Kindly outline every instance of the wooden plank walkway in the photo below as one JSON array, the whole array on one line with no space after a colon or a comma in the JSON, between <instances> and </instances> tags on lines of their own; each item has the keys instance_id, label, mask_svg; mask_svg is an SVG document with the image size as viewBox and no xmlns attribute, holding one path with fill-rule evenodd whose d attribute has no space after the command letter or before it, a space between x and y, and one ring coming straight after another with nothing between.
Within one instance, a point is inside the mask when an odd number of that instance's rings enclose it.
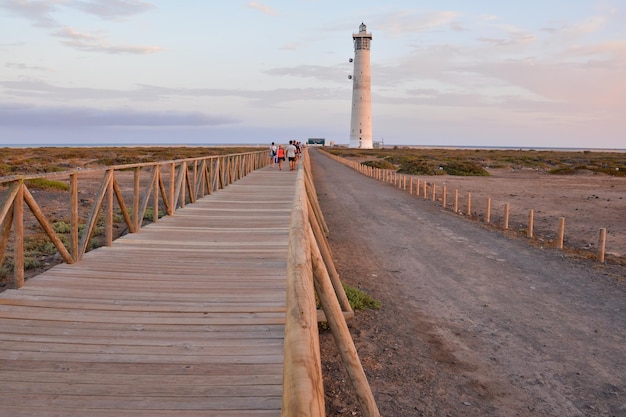
<instances>
[{"instance_id":1,"label":"wooden plank walkway","mask_svg":"<svg viewBox=\"0 0 626 417\"><path fill-rule=\"evenodd\" d=\"M79 264L59 265L28 281L22 289L0 292L0 416L88 416L92 417L119 416L279 416L281 408L285 303L285 283L290 215L295 188L296 173L266 167L144 229L116 240L113 245L89 252Z\"/></svg>"}]
</instances>

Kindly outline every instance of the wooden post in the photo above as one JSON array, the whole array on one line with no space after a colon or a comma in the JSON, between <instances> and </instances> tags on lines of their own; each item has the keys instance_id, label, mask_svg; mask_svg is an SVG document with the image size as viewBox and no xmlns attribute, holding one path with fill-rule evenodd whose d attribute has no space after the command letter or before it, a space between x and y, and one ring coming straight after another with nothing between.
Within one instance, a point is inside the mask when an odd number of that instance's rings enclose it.
<instances>
[{"instance_id":1,"label":"wooden post","mask_svg":"<svg viewBox=\"0 0 626 417\"><path fill-rule=\"evenodd\" d=\"M2 212L0 216L3 220L0 224L2 224L2 234L0 244L0 263L4 260L4 256L7 246L12 226L13 226L13 203L15 195L11 195L13 196L8 196L9 199L5 201L1 208ZM13 191L17 191L13 184L11 187Z\"/></svg>"},{"instance_id":2,"label":"wooden post","mask_svg":"<svg viewBox=\"0 0 626 417\"><path fill-rule=\"evenodd\" d=\"M21 288L24 283L24 237L23 211L24 201L24 185L23 180L20 180L13 206L13 211L14 231L15 235L14 240L14 288Z\"/></svg>"},{"instance_id":3,"label":"wooden post","mask_svg":"<svg viewBox=\"0 0 626 417\"><path fill-rule=\"evenodd\" d=\"M509 220L510 208L510 204L508 203L505 204L504 221L504 230L507 230L509 227Z\"/></svg>"},{"instance_id":4,"label":"wooden post","mask_svg":"<svg viewBox=\"0 0 626 417\"><path fill-rule=\"evenodd\" d=\"M598 262L603 263L605 262L605 257L606 235L606 228L601 228L600 230L599 228L598 249L598 254L597 256Z\"/></svg>"},{"instance_id":5,"label":"wooden post","mask_svg":"<svg viewBox=\"0 0 626 417\"><path fill-rule=\"evenodd\" d=\"M467 215L470 216L471 216L471 194L469 191L467 194Z\"/></svg>"},{"instance_id":6,"label":"wooden post","mask_svg":"<svg viewBox=\"0 0 626 417\"><path fill-rule=\"evenodd\" d=\"M167 215L173 215L175 211L177 206L177 202L175 200L175 190L176 184L175 186L176 181L175 177L176 177L175 171L176 171L174 161L170 165L170 179L169 200L170 204L169 209ZM155 190L155 198L158 202L158 186ZM160 171L157 178L160 179Z\"/></svg>"},{"instance_id":7,"label":"wooden post","mask_svg":"<svg viewBox=\"0 0 626 417\"><path fill-rule=\"evenodd\" d=\"M557 241L557 248L562 249L563 249L564 245L565 222L565 218L560 216L559 221L559 225Z\"/></svg>"},{"instance_id":8,"label":"wooden post","mask_svg":"<svg viewBox=\"0 0 626 417\"><path fill-rule=\"evenodd\" d=\"M455 193L454 208L454 212L458 214L459 210L458 209L458 197L459 193L458 189L455 189Z\"/></svg>"},{"instance_id":9,"label":"wooden post","mask_svg":"<svg viewBox=\"0 0 626 417\"><path fill-rule=\"evenodd\" d=\"M535 210L531 209L529 211L528 222L527 238L533 238L534 234L534 211Z\"/></svg>"},{"instance_id":10,"label":"wooden post","mask_svg":"<svg viewBox=\"0 0 626 417\"><path fill-rule=\"evenodd\" d=\"M487 224L490 224L491 210L491 198L488 198L487 201L486 221Z\"/></svg>"},{"instance_id":11,"label":"wooden post","mask_svg":"<svg viewBox=\"0 0 626 417\"><path fill-rule=\"evenodd\" d=\"M77 262L79 258L79 224L78 201L78 181L76 172L70 175L70 198L71 202L70 225L70 252L74 262Z\"/></svg>"},{"instance_id":12,"label":"wooden post","mask_svg":"<svg viewBox=\"0 0 626 417\"><path fill-rule=\"evenodd\" d=\"M141 226L141 219L139 219L140 191L140 167L136 167L134 173L134 184L133 207L133 217L135 224L135 231L139 230Z\"/></svg>"},{"instance_id":13,"label":"wooden post","mask_svg":"<svg viewBox=\"0 0 626 417\"><path fill-rule=\"evenodd\" d=\"M423 198L426 199L428 198L427 193L427 182L428 181L424 180L423 185Z\"/></svg>"},{"instance_id":14,"label":"wooden post","mask_svg":"<svg viewBox=\"0 0 626 417\"><path fill-rule=\"evenodd\" d=\"M442 198L442 205L445 210L447 203L447 187L444 183L442 193L443 193Z\"/></svg>"},{"instance_id":15,"label":"wooden post","mask_svg":"<svg viewBox=\"0 0 626 417\"><path fill-rule=\"evenodd\" d=\"M182 161L180 167L180 172L179 174L181 178L179 179L180 183L180 197L179 195L180 203L180 208L184 208L186 204L186 187L188 176L188 170L187 161ZM232 181L233 175L232 168L229 172L229 178L230 180L229 185Z\"/></svg>"},{"instance_id":16,"label":"wooden post","mask_svg":"<svg viewBox=\"0 0 626 417\"><path fill-rule=\"evenodd\" d=\"M329 229L325 220L320 206L317 197L313 180L310 175L309 171L305 169L304 174L305 190L308 200L310 203L318 223L327 237L330 234Z\"/></svg>"},{"instance_id":17,"label":"wooden post","mask_svg":"<svg viewBox=\"0 0 626 417\"><path fill-rule=\"evenodd\" d=\"M27 187L23 187L24 202L26 203L44 231L66 263L71 264L73 263L73 258L63 243L54 230L52 226L30 192Z\"/></svg>"},{"instance_id":18,"label":"wooden post","mask_svg":"<svg viewBox=\"0 0 626 417\"><path fill-rule=\"evenodd\" d=\"M436 185L437 184L433 183L432 190L432 200L433 202L436 201Z\"/></svg>"},{"instance_id":19,"label":"wooden post","mask_svg":"<svg viewBox=\"0 0 626 417\"><path fill-rule=\"evenodd\" d=\"M411 176L409 184L409 194L413 194L413 179Z\"/></svg>"},{"instance_id":20,"label":"wooden post","mask_svg":"<svg viewBox=\"0 0 626 417\"><path fill-rule=\"evenodd\" d=\"M112 169L108 169L107 174L108 180L106 192L106 199L105 222L105 246L112 246L113 238L113 196L113 187L114 173Z\"/></svg>"},{"instance_id":21,"label":"wooden post","mask_svg":"<svg viewBox=\"0 0 626 417\"><path fill-rule=\"evenodd\" d=\"M416 196L420 197L420 180L418 177L416 180Z\"/></svg>"},{"instance_id":22,"label":"wooden post","mask_svg":"<svg viewBox=\"0 0 626 417\"><path fill-rule=\"evenodd\" d=\"M376 404L349 330L334 292L329 275L325 267L318 248L314 243L315 239L313 232L309 227L309 239L311 243L311 255L315 288L329 325L332 334L355 391L358 403L364 416L371 417L379 417L380 414Z\"/></svg>"},{"instance_id":23,"label":"wooden post","mask_svg":"<svg viewBox=\"0 0 626 417\"><path fill-rule=\"evenodd\" d=\"M155 180L153 184L153 221L154 223L158 222L159 198L159 183L161 176L160 169L160 165L155 165ZM174 175L170 174L171 185L170 192L170 207L171 211L170 216L174 212L176 205L173 192L174 188L174 181L172 179ZM171 169L173 174L174 170L174 164L172 164Z\"/></svg>"},{"instance_id":24,"label":"wooden post","mask_svg":"<svg viewBox=\"0 0 626 417\"><path fill-rule=\"evenodd\" d=\"M312 210L312 205L311 201L307 201L307 206L308 216L315 239L312 243L316 242L323 260L325 264L342 311L349 312L353 311L341 282L339 274L335 267L330 247L324 234Z\"/></svg>"}]
</instances>

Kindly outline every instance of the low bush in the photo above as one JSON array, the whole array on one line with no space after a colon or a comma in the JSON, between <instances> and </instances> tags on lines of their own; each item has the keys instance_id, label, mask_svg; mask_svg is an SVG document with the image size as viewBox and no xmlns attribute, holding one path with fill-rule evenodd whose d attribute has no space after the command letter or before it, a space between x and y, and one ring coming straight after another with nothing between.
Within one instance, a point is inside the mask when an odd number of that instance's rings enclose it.
<instances>
[{"instance_id":1,"label":"low bush","mask_svg":"<svg viewBox=\"0 0 626 417\"><path fill-rule=\"evenodd\" d=\"M457 176L489 176L489 172L483 168L480 164L474 162L466 161L456 161L452 162L449 162L443 165L443 169L447 174Z\"/></svg>"},{"instance_id":2,"label":"low bush","mask_svg":"<svg viewBox=\"0 0 626 417\"><path fill-rule=\"evenodd\" d=\"M390 162L385 159L380 159L378 160L372 160L364 162L361 164L368 166L380 169L391 169L395 170L396 166Z\"/></svg>"},{"instance_id":3,"label":"low bush","mask_svg":"<svg viewBox=\"0 0 626 417\"><path fill-rule=\"evenodd\" d=\"M351 307L354 311L366 309L379 309L382 305L381 303L370 296L366 293L359 289L344 283L342 283L345 292Z\"/></svg>"},{"instance_id":4,"label":"low bush","mask_svg":"<svg viewBox=\"0 0 626 417\"><path fill-rule=\"evenodd\" d=\"M35 189L48 190L69 191L70 188L69 185L63 182L50 180L43 178L37 178L33 179L27 180L25 182L28 188Z\"/></svg>"}]
</instances>

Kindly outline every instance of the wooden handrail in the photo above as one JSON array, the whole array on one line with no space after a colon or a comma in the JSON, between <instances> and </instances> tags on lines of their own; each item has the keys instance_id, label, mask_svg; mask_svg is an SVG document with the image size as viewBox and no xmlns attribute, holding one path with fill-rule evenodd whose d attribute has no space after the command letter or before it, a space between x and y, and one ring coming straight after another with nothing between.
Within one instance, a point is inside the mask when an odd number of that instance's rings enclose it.
<instances>
[{"instance_id":1,"label":"wooden handrail","mask_svg":"<svg viewBox=\"0 0 626 417\"><path fill-rule=\"evenodd\" d=\"M24 278L24 202L46 234L66 263L78 263L90 246L102 212L104 217L105 245L112 245L113 235L114 203L119 210L124 223L131 234L140 228L150 200L153 204L153 222L159 221L159 207L164 207L166 215L173 215L176 209L228 185L255 170L268 164L269 159L268 150L254 152L122 165L115 165L99 169L87 169L43 174L14 176L0 178L0 187L7 187L0 202L0 264L3 260L13 234L13 287L21 288ZM28 181L36 179L60 180L69 183L68 213L71 231L67 249L63 243L61 237L52 227L52 213L46 213L28 187ZM103 177L87 216L80 218L79 213L79 197L80 180L99 174ZM119 181L120 172L133 170L132 197L125 200ZM151 178L145 188L141 190L141 170L150 172ZM79 234L79 224L85 224L83 231ZM197 170L198 164L201 170L199 176Z\"/></svg>"},{"instance_id":2,"label":"wooden handrail","mask_svg":"<svg viewBox=\"0 0 626 417\"><path fill-rule=\"evenodd\" d=\"M304 183L304 171L300 168L297 173L296 190L292 211L288 249L286 315L284 349L283 391L282 404L282 416L320 417L325 415L324 396L319 345L319 340L311 255L306 191Z\"/></svg>"},{"instance_id":3,"label":"wooden handrail","mask_svg":"<svg viewBox=\"0 0 626 417\"><path fill-rule=\"evenodd\" d=\"M336 271L323 229L328 230L323 219L311 178L307 152L305 151L304 160L299 166L291 220L288 250L287 285L287 300L285 331L282 416L321 417L325 415L323 387L316 308L316 294L355 391L362 412L365 417L379 417L380 415L345 320L344 313L352 311Z\"/></svg>"}]
</instances>

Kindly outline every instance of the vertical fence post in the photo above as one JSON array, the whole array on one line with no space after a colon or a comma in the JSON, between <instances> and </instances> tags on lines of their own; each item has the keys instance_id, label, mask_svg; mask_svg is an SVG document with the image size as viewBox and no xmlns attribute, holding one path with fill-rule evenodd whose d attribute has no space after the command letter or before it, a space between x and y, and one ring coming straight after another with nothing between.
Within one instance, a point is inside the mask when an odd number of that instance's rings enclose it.
<instances>
[{"instance_id":1,"label":"vertical fence post","mask_svg":"<svg viewBox=\"0 0 626 417\"><path fill-rule=\"evenodd\" d=\"M141 168L137 166L134 171L133 206L133 218L135 225L135 231L139 230L141 226L141 221L139 218L140 193L140 176Z\"/></svg>"},{"instance_id":2,"label":"vertical fence post","mask_svg":"<svg viewBox=\"0 0 626 417\"><path fill-rule=\"evenodd\" d=\"M459 195L458 189L455 189L455 194L454 207L454 211L457 215L458 213L458 193Z\"/></svg>"},{"instance_id":3,"label":"vertical fence post","mask_svg":"<svg viewBox=\"0 0 626 417\"><path fill-rule=\"evenodd\" d=\"M78 181L76 173L72 173L70 177L71 213L70 214L70 251L74 262L77 262L79 257L79 224L78 201Z\"/></svg>"},{"instance_id":4,"label":"vertical fence post","mask_svg":"<svg viewBox=\"0 0 626 417\"><path fill-rule=\"evenodd\" d=\"M447 187L444 183L443 187L442 194L442 205L445 210L447 204L446 199L447 201Z\"/></svg>"},{"instance_id":5,"label":"vertical fence post","mask_svg":"<svg viewBox=\"0 0 626 417\"><path fill-rule=\"evenodd\" d=\"M177 203L175 200L175 164L173 161L170 165L170 184L169 195L170 205L168 215L173 215L176 209ZM158 203L158 183L156 188L155 186L155 197ZM160 179L160 172L157 178ZM154 165L157 167L159 165Z\"/></svg>"},{"instance_id":6,"label":"vertical fence post","mask_svg":"<svg viewBox=\"0 0 626 417\"><path fill-rule=\"evenodd\" d=\"M107 172L106 202L105 221L105 246L112 246L113 238L113 208L114 198L113 191L114 172L111 168Z\"/></svg>"},{"instance_id":7,"label":"vertical fence post","mask_svg":"<svg viewBox=\"0 0 626 417\"><path fill-rule=\"evenodd\" d=\"M24 283L24 226L23 222L24 206L24 185L23 180L20 180L17 193L13 205L13 211L14 231L15 235L14 239L14 284L15 288L21 288Z\"/></svg>"},{"instance_id":8,"label":"vertical fence post","mask_svg":"<svg viewBox=\"0 0 626 417\"><path fill-rule=\"evenodd\" d=\"M488 198L487 201L486 219L486 223L489 224L490 224L491 212L491 198Z\"/></svg>"},{"instance_id":9,"label":"vertical fence post","mask_svg":"<svg viewBox=\"0 0 626 417\"><path fill-rule=\"evenodd\" d=\"M565 222L565 218L560 216L559 221L559 225L557 241L557 248L559 249L563 249L564 245Z\"/></svg>"},{"instance_id":10,"label":"vertical fence post","mask_svg":"<svg viewBox=\"0 0 626 417\"><path fill-rule=\"evenodd\" d=\"M416 180L416 196L420 197L420 180L418 177Z\"/></svg>"},{"instance_id":11,"label":"vertical fence post","mask_svg":"<svg viewBox=\"0 0 626 417\"><path fill-rule=\"evenodd\" d=\"M471 217L471 192L468 192L467 195L467 215Z\"/></svg>"},{"instance_id":12,"label":"vertical fence post","mask_svg":"<svg viewBox=\"0 0 626 417\"><path fill-rule=\"evenodd\" d=\"M433 202L436 201L436 185L437 184L433 183L432 192L432 200Z\"/></svg>"},{"instance_id":13,"label":"vertical fence post","mask_svg":"<svg viewBox=\"0 0 626 417\"><path fill-rule=\"evenodd\" d=\"M600 230L599 228L598 249L598 262L603 263L605 262L605 256L606 234L606 228L601 228Z\"/></svg>"},{"instance_id":14,"label":"vertical fence post","mask_svg":"<svg viewBox=\"0 0 626 417\"><path fill-rule=\"evenodd\" d=\"M504 230L507 230L509 227L509 220L510 208L510 204L508 203L505 204L504 215Z\"/></svg>"},{"instance_id":15,"label":"vertical fence post","mask_svg":"<svg viewBox=\"0 0 626 417\"><path fill-rule=\"evenodd\" d=\"M159 198L159 192L160 170L160 166L156 163L154 167L155 171L155 180L153 186L153 221L155 224L158 220ZM174 200L174 192L173 194L174 186L174 181L172 181L170 191L170 206L172 214L173 214L176 204ZM173 163L171 169L174 173L174 168Z\"/></svg>"},{"instance_id":16,"label":"vertical fence post","mask_svg":"<svg viewBox=\"0 0 626 417\"><path fill-rule=\"evenodd\" d=\"M413 177L410 178L409 187L409 194L413 194Z\"/></svg>"},{"instance_id":17,"label":"vertical fence post","mask_svg":"<svg viewBox=\"0 0 626 417\"><path fill-rule=\"evenodd\" d=\"M534 234L534 210L532 209L529 210L528 222L528 226L527 237L529 238L533 238Z\"/></svg>"},{"instance_id":18,"label":"vertical fence post","mask_svg":"<svg viewBox=\"0 0 626 417\"><path fill-rule=\"evenodd\" d=\"M428 198L427 193L427 182L425 179L423 182L423 198L426 199Z\"/></svg>"}]
</instances>

